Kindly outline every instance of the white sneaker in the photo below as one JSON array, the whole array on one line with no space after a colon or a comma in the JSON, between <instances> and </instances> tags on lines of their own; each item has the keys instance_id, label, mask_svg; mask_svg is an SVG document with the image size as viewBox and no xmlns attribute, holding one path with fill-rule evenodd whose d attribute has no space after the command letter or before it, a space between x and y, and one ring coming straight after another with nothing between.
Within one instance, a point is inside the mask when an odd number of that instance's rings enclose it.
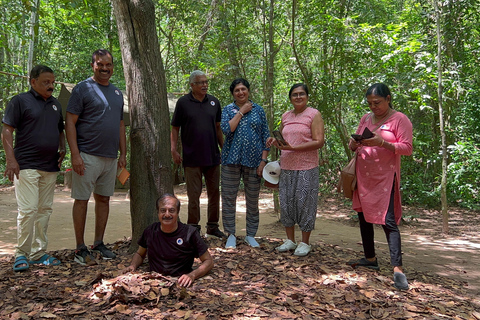
<instances>
[{"instance_id":1,"label":"white sneaker","mask_svg":"<svg viewBox=\"0 0 480 320\"><path fill-rule=\"evenodd\" d=\"M296 249L298 245L289 239L285 239L283 244L275 248L279 252L285 252Z\"/></svg>"},{"instance_id":2,"label":"white sneaker","mask_svg":"<svg viewBox=\"0 0 480 320\"><path fill-rule=\"evenodd\" d=\"M245 242L249 245L254 248L260 247L260 246L257 241L256 241L254 237L250 236L246 236L245 238Z\"/></svg>"},{"instance_id":3,"label":"white sneaker","mask_svg":"<svg viewBox=\"0 0 480 320\"><path fill-rule=\"evenodd\" d=\"M300 242L295 250L294 255L299 256L306 256L311 250L311 245L309 245L303 242Z\"/></svg>"},{"instance_id":4,"label":"white sneaker","mask_svg":"<svg viewBox=\"0 0 480 320\"><path fill-rule=\"evenodd\" d=\"M236 248L236 239L235 235L231 234L230 234L227 240L225 248Z\"/></svg>"}]
</instances>

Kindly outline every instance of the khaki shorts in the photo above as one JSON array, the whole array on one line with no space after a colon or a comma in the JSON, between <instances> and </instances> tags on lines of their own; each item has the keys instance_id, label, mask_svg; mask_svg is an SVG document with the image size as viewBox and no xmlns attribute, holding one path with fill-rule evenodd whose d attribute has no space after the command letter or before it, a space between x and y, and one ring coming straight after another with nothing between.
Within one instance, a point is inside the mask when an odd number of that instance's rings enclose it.
<instances>
[{"instance_id":1,"label":"khaki shorts","mask_svg":"<svg viewBox=\"0 0 480 320\"><path fill-rule=\"evenodd\" d=\"M116 174L117 172L117 159L96 156L81 152L80 154L84 162L85 168L84 175L81 176L74 172L72 175L72 188L71 197L77 200L87 200L90 198L92 191L96 194L103 196L111 196L114 194Z\"/></svg>"}]
</instances>

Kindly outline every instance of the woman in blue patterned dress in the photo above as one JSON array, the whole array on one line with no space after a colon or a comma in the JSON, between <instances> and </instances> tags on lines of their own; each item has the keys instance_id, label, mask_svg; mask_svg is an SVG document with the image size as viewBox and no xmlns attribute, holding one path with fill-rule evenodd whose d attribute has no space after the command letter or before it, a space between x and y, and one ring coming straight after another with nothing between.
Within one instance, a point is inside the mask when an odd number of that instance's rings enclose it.
<instances>
[{"instance_id":1,"label":"woman in blue patterned dress","mask_svg":"<svg viewBox=\"0 0 480 320\"><path fill-rule=\"evenodd\" d=\"M254 238L258 229L259 221L259 214L258 203L262 172L267 160L269 150L266 146L266 141L270 135L265 113L261 106L249 100L250 85L246 79L238 78L233 81L230 87L234 102L226 106L222 113L221 128L225 136L224 145L222 149L221 187L222 203L222 216L224 231L229 234L225 248L236 248L235 224L236 200L241 178L244 184L246 204L246 233L245 242L252 247L259 247L258 242Z\"/></svg>"}]
</instances>

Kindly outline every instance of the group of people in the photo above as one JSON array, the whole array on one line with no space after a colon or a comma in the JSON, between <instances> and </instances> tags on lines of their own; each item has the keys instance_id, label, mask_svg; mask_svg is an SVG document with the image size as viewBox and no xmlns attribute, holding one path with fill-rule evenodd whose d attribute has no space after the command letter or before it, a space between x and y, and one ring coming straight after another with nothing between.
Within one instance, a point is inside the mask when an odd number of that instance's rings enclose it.
<instances>
[{"instance_id":1,"label":"group of people","mask_svg":"<svg viewBox=\"0 0 480 320\"><path fill-rule=\"evenodd\" d=\"M204 178L208 197L206 236L226 239L225 248L235 248L237 244L236 222L236 201L241 180L244 186L246 205L246 245L260 247L255 237L259 226L259 197L262 175L268 174L268 154L272 145L280 150L279 196L282 222L287 238L276 250L280 252L294 251L293 255L304 256L311 252L310 235L315 226L319 186L319 150L325 144L324 123L319 110L308 106L309 90L305 84L297 83L289 90L289 99L293 108L282 115L279 131L282 138L271 137L265 113L262 107L250 99L250 83L244 78L235 79L229 87L234 100L222 110L219 100L208 93L208 79L205 73L197 70L191 73L189 80L191 91L178 100L171 122L171 155L176 164L183 164L188 198L188 217L186 225L179 221L180 201L172 194L163 195L157 200L158 222L148 227L138 241L139 248L125 272L137 270L148 253L150 270L179 277L178 284L188 286L213 268L213 260L200 234L200 198ZM113 194L117 169L126 166L126 143L122 92L109 82L113 72L113 58L110 52L100 49L92 54L93 76L76 85L68 103L65 122L66 137L70 147L73 171L72 196L75 200L72 211L76 240L75 261L83 265L95 261L91 251L97 252L105 259L115 258L115 254L104 245L103 238L109 214L109 198ZM55 78L52 70L44 65L32 69L30 76L31 91L15 96L8 105L3 120L2 138L7 160L6 176L14 182L18 206L16 259L13 267L15 271L27 270L31 264L58 265L60 261L46 253L48 220L51 213L56 175L65 154L65 138L61 105L52 95ZM412 151L412 125L406 116L392 108L390 91L385 84L375 84L367 90L366 97L371 112L361 118L356 134L367 128L374 132L372 138L360 140L351 139L349 146L357 158L357 188L354 192L353 209L358 212L365 258L349 261L350 265L379 269L374 248L373 223L382 225L386 233L394 269L394 285L400 289L408 289L408 283L402 269L400 234L398 228L401 219L400 184L400 155L410 155ZM90 249L85 245L84 234L88 202L92 191L95 199L95 229L94 242ZM220 197L222 201L223 232L219 229ZM295 224L301 229L301 240L297 242L295 236ZM194 257L201 259L200 267L192 270ZM12 140L14 130L16 134L15 147Z\"/></svg>"}]
</instances>

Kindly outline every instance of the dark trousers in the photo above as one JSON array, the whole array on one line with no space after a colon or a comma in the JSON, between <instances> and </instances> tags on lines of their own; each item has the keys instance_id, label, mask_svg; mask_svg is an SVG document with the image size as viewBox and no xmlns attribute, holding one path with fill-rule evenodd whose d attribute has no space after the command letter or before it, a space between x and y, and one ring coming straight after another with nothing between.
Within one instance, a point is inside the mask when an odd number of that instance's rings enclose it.
<instances>
[{"instance_id":1,"label":"dark trousers","mask_svg":"<svg viewBox=\"0 0 480 320\"><path fill-rule=\"evenodd\" d=\"M394 186L392 188L389 205L385 221L385 225L382 226L386 236L389 247L391 263L392 266L402 266L401 241L400 231L395 221L394 208ZM365 258L372 258L376 257L374 243L374 225L365 221L363 212L358 212L362 241L364 250Z\"/></svg>"},{"instance_id":2,"label":"dark trousers","mask_svg":"<svg viewBox=\"0 0 480 320\"><path fill-rule=\"evenodd\" d=\"M202 190L202 175L205 179L206 189L208 198L207 221L207 229L211 229L218 228L219 215L220 211L220 193L219 189L220 177L220 165L215 166L193 167L184 167L187 189L187 194L189 202L188 205L188 224L198 225L200 221L200 197Z\"/></svg>"}]
</instances>

